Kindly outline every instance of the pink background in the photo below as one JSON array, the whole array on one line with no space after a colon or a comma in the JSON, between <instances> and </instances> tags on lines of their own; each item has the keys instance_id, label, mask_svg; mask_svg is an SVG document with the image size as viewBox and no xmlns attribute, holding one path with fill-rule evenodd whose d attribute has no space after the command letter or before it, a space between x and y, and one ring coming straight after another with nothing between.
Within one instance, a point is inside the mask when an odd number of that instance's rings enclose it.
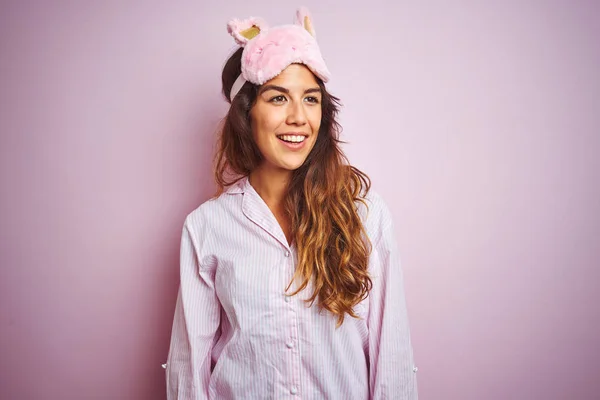
<instances>
[{"instance_id":1,"label":"pink background","mask_svg":"<svg viewBox=\"0 0 600 400\"><path fill-rule=\"evenodd\" d=\"M521 399L600 399L600 160L600 3L591 1L332 2L306 1L312 13L322 50L334 77L328 88L343 100L344 147L353 164L367 171L392 210L402 253L421 399L492 400ZM235 46L224 25L230 17L264 16L272 25L291 22L298 2L232 1L73 2L67 1L4 1L0 7L0 176L1 182L0 267L0 399L163 399L164 369L177 288L179 240L184 217L209 196L213 187L210 170L215 128L227 108L219 93L221 65Z\"/></svg>"}]
</instances>

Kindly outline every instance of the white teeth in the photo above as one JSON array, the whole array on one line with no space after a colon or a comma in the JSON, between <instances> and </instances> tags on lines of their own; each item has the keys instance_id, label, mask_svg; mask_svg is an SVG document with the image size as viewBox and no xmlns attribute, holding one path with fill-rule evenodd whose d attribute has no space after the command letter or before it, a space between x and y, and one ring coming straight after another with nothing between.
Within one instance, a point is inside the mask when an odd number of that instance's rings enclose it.
<instances>
[{"instance_id":1,"label":"white teeth","mask_svg":"<svg viewBox=\"0 0 600 400\"><path fill-rule=\"evenodd\" d=\"M303 142L304 141L306 137L302 135L282 135L277 137L285 141L297 143Z\"/></svg>"}]
</instances>

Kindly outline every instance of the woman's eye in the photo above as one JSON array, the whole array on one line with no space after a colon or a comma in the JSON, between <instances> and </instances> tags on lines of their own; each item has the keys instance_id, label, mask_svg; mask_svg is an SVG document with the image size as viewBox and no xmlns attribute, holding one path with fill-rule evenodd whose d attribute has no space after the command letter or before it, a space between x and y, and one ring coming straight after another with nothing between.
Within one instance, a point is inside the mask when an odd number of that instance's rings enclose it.
<instances>
[{"instance_id":1,"label":"woman's eye","mask_svg":"<svg viewBox=\"0 0 600 400\"><path fill-rule=\"evenodd\" d=\"M319 99L316 97L311 96L306 98L309 102L317 104L318 102L319 104Z\"/></svg>"},{"instance_id":2,"label":"woman's eye","mask_svg":"<svg viewBox=\"0 0 600 400\"><path fill-rule=\"evenodd\" d=\"M274 97L269 101L274 102L280 102L285 101L285 96L281 95L279 95Z\"/></svg>"}]
</instances>

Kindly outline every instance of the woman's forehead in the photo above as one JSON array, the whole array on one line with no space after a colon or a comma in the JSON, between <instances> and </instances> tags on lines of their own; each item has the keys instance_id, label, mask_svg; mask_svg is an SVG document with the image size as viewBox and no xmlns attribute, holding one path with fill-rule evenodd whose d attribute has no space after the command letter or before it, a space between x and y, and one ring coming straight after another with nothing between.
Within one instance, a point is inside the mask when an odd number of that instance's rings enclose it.
<instances>
[{"instance_id":1,"label":"woman's forehead","mask_svg":"<svg viewBox=\"0 0 600 400\"><path fill-rule=\"evenodd\" d=\"M318 84L314 74L310 70L309 68L302 64L291 64L278 75L272 79L266 82L263 86L272 85L283 87L291 91L296 90L304 91L309 88L318 87Z\"/></svg>"}]
</instances>

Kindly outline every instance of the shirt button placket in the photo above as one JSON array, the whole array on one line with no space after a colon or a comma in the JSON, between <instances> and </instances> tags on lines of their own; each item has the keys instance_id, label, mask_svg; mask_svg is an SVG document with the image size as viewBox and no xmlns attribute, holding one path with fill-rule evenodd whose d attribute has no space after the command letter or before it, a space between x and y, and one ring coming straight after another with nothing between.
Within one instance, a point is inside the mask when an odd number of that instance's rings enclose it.
<instances>
[{"instance_id":1,"label":"shirt button placket","mask_svg":"<svg viewBox=\"0 0 600 400\"><path fill-rule=\"evenodd\" d=\"M293 261L290 257L291 254L289 250L285 249L284 248L284 252L285 260L284 261L286 274L291 269L293 272ZM290 303L292 301L291 300L290 296L284 293L284 299L286 303Z\"/></svg>"},{"instance_id":2,"label":"shirt button placket","mask_svg":"<svg viewBox=\"0 0 600 400\"><path fill-rule=\"evenodd\" d=\"M292 364L292 374L290 382L289 391L291 395L295 396L299 394L300 374L300 355L297 343L298 339L297 337L298 327L298 317L293 303L291 297L284 293L285 302L287 303L290 317L290 330L288 339L285 344L289 352L292 359L291 366ZM294 261L289 250L284 250L284 255L286 259L286 270L290 271L293 275L294 265Z\"/></svg>"}]
</instances>

